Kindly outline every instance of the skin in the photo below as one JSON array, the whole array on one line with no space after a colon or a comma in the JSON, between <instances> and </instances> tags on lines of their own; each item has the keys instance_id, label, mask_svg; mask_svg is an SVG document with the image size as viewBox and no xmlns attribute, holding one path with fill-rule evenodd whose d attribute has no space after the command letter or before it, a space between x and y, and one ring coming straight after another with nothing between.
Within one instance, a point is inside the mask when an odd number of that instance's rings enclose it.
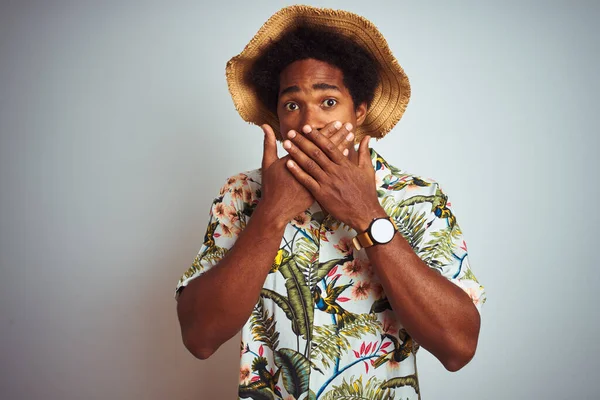
<instances>
[{"instance_id":1,"label":"skin","mask_svg":"<svg viewBox=\"0 0 600 400\"><path fill-rule=\"evenodd\" d=\"M315 200L334 217L360 232L365 231L373 218L388 216L377 200L375 177L368 148L369 136L362 139L358 151L354 151L353 138L347 131L363 123L366 113L366 103L355 106L343 80L342 71L324 62L309 59L291 63L280 75L280 93L278 112L281 132L286 132L284 146L290 155L281 159L277 156L274 133L270 127L264 125L265 141L263 160L263 197L248 225L226 257L217 266L190 283L178 300L178 310L184 342L190 351L200 358L207 358L223 343L239 331L248 318L257 299L279 245L285 226L294 216L308 208ZM399 320L415 341L435 355L449 371L455 371L467 364L475 353L480 325L479 313L466 293L424 263L401 235L395 235L392 242L367 248L366 253ZM335 121L347 124L337 131ZM220 287L219 283L227 281L227 288Z\"/></svg>"},{"instance_id":2,"label":"skin","mask_svg":"<svg viewBox=\"0 0 600 400\"><path fill-rule=\"evenodd\" d=\"M277 154L276 138L272 128L264 124L264 147L262 165L262 197L246 227L240 234L235 244L221 261L216 266L189 283L177 299L177 311L184 345L195 356L200 359L207 359L225 342L235 335L247 321L257 301L266 278L280 245L285 227L290 220L313 204L314 198L292 175L285 165L291 156L279 158ZM321 128L321 132L342 151L352 146L353 136L348 137L349 131L338 121L332 121Z\"/></svg>"}]
</instances>

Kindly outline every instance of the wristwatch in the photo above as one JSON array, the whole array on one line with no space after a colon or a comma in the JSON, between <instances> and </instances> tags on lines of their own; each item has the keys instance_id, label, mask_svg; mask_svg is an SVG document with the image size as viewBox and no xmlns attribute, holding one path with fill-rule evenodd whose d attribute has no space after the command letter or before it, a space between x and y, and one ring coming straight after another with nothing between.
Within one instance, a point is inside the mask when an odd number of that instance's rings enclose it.
<instances>
[{"instance_id":1,"label":"wristwatch","mask_svg":"<svg viewBox=\"0 0 600 400\"><path fill-rule=\"evenodd\" d=\"M385 244L390 242L393 238L397 231L397 226L391 217L385 218L375 218L371 223L365 232L359 234L353 238L354 247L359 250L373 246L377 244Z\"/></svg>"}]
</instances>

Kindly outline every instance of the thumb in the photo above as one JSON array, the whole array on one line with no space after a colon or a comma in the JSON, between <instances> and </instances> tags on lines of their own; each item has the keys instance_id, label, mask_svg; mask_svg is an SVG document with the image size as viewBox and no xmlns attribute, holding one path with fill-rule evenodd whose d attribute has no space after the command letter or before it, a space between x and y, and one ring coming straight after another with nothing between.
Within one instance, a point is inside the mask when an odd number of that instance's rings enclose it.
<instances>
[{"instance_id":1,"label":"thumb","mask_svg":"<svg viewBox=\"0 0 600 400\"><path fill-rule=\"evenodd\" d=\"M262 168L264 172L273 163L278 160L278 158L275 134L273 130L267 123L261 126L264 133L264 146L262 164Z\"/></svg>"},{"instance_id":2,"label":"thumb","mask_svg":"<svg viewBox=\"0 0 600 400\"><path fill-rule=\"evenodd\" d=\"M363 137L360 143L358 151L358 165L360 166L371 165L371 161L370 160L371 156L369 148L369 142L371 138L371 137L367 135L367 136Z\"/></svg>"}]
</instances>

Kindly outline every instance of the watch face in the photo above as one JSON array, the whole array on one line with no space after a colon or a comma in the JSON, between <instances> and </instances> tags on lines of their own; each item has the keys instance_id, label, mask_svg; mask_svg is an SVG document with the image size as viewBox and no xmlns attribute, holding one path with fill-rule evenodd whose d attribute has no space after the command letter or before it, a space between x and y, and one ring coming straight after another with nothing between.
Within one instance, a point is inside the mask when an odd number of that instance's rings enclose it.
<instances>
[{"instance_id":1,"label":"watch face","mask_svg":"<svg viewBox=\"0 0 600 400\"><path fill-rule=\"evenodd\" d=\"M373 240L381 244L390 242L394 236L395 230L394 226L390 220L385 218L381 219L375 220L371 226L370 233Z\"/></svg>"}]
</instances>

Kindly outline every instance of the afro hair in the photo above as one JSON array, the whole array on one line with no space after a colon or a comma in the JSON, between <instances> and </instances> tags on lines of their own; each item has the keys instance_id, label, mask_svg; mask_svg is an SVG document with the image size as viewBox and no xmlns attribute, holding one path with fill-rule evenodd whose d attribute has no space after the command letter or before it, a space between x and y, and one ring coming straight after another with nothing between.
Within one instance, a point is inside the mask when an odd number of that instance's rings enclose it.
<instances>
[{"instance_id":1,"label":"afro hair","mask_svg":"<svg viewBox=\"0 0 600 400\"><path fill-rule=\"evenodd\" d=\"M365 50L350 39L330 30L302 25L283 35L278 41L272 43L255 63L250 70L247 78L256 91L263 104L276 115L279 89L279 77L281 72L293 62L307 59L315 59L335 66L343 72L343 82L350 92L355 108L364 103L370 104L373 99L375 90L379 81L377 65L371 56Z\"/></svg>"}]
</instances>

